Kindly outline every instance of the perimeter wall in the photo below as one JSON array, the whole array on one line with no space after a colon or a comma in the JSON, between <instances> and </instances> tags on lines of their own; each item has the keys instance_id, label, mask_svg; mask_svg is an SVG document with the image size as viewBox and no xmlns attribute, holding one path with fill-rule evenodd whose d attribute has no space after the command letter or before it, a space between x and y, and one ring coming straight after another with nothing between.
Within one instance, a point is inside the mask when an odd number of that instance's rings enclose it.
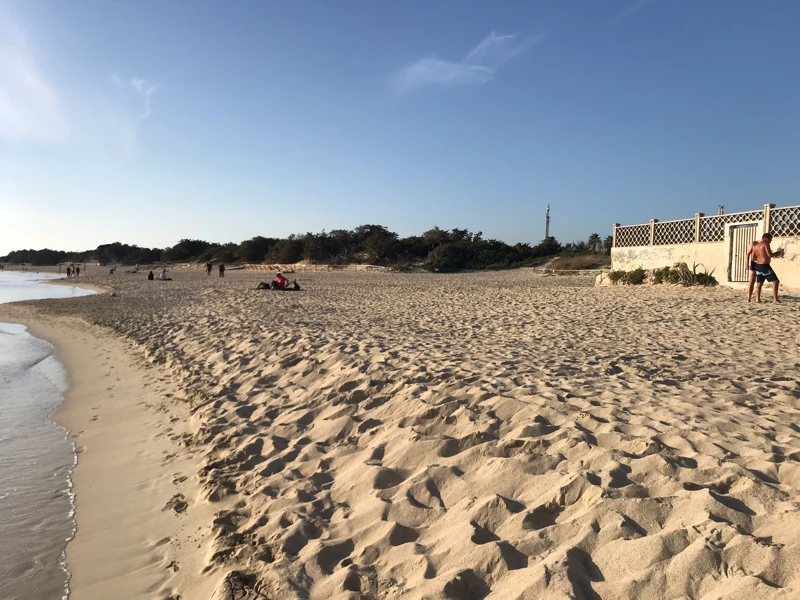
<instances>
[{"instance_id":1,"label":"perimeter wall","mask_svg":"<svg viewBox=\"0 0 800 600\"><path fill-rule=\"evenodd\" d=\"M627 226L614 225L614 244L611 254L613 270L629 270L640 268L648 270L669 266L682 262L691 267L695 264L714 274L720 284L738 288L746 285L733 263L746 262L733 236L733 228L748 224L755 225L754 234L758 239L766 230L773 234L772 250L785 250L785 257L773 260L773 266L781 281L783 292L800 294L800 207L777 207L766 204L763 210L707 217L698 213L694 219L663 222L654 220L647 224Z\"/></svg>"}]
</instances>

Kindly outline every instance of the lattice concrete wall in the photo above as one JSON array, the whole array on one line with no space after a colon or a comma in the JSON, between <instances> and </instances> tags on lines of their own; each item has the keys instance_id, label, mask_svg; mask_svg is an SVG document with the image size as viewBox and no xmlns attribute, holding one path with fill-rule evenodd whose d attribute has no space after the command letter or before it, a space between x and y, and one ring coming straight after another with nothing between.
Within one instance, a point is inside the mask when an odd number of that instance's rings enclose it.
<instances>
[{"instance_id":1,"label":"lattice concrete wall","mask_svg":"<svg viewBox=\"0 0 800 600\"><path fill-rule=\"evenodd\" d=\"M771 232L775 238L784 237L800 236L800 206L775 208L774 205L765 205L765 209L720 215L708 216L698 213L694 219L689 219L661 222L653 220L648 224L622 226L618 224L614 226L614 248L643 246L717 242L724 241L726 225L753 222L762 222L765 230Z\"/></svg>"},{"instance_id":2,"label":"lattice concrete wall","mask_svg":"<svg viewBox=\"0 0 800 600\"><path fill-rule=\"evenodd\" d=\"M724 225L758 221L762 221L764 217L764 210L760 211L754 211L715 216L701 217L700 219L699 242L712 242L723 241L725 229Z\"/></svg>"},{"instance_id":3,"label":"lattice concrete wall","mask_svg":"<svg viewBox=\"0 0 800 600\"><path fill-rule=\"evenodd\" d=\"M775 208L770 210L771 224L768 230L776 237L781 237L800 236L800 207L784 207L782 208Z\"/></svg>"},{"instance_id":4,"label":"lattice concrete wall","mask_svg":"<svg viewBox=\"0 0 800 600\"><path fill-rule=\"evenodd\" d=\"M679 244L694 242L695 236L696 223L694 219L682 220L662 222L654 222L654 226L653 245Z\"/></svg>"},{"instance_id":5,"label":"lattice concrete wall","mask_svg":"<svg viewBox=\"0 0 800 600\"><path fill-rule=\"evenodd\" d=\"M614 247L644 246L649 245L650 237L650 225L632 225L634 226L617 227Z\"/></svg>"}]
</instances>

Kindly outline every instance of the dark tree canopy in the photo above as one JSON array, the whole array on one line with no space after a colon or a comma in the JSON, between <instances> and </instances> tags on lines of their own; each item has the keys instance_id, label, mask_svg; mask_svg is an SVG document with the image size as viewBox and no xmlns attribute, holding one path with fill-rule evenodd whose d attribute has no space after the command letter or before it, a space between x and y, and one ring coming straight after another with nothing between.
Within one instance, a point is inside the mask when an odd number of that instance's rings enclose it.
<instances>
[{"instance_id":1,"label":"dark tree canopy","mask_svg":"<svg viewBox=\"0 0 800 600\"><path fill-rule=\"evenodd\" d=\"M457 228L449 230L434 227L421 234L402 238L382 225L366 224L351 230L337 230L291 235L283 239L258 236L239 243L222 244L193 239L182 239L172 247L157 249L119 243L104 244L91 251L69 252L46 249L14 251L0 258L1 262L31 264L37 266L53 265L66 262L98 262L102 264L152 264L162 262L226 262L293 264L302 261L318 264L366 263L379 265L420 264L430 269L447 271L509 268L540 263L557 254L610 253L611 237L604 239L593 233L588 240L562 245L552 236L535 245L525 244L510 245L498 240L484 239L482 233Z\"/></svg>"}]
</instances>

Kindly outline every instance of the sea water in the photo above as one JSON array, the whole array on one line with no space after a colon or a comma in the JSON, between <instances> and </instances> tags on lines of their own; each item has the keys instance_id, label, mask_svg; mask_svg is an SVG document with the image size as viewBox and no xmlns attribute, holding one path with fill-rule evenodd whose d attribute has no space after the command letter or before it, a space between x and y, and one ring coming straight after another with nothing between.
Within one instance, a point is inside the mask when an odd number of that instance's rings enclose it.
<instances>
[{"instance_id":1,"label":"sea water","mask_svg":"<svg viewBox=\"0 0 800 600\"><path fill-rule=\"evenodd\" d=\"M55 361L51 344L30 335L22 325L0 323L0 598L4 600L56 600L69 597L69 575L64 562L65 545L75 532L74 505L70 477L76 462L75 449L66 430L52 420L51 415L62 400L66 387L66 374L61 364ZM91 291L69 286L43 284L41 280L60 277L55 275L26 272L0 272L0 303L31 299L58 298L91 294Z\"/></svg>"}]
</instances>

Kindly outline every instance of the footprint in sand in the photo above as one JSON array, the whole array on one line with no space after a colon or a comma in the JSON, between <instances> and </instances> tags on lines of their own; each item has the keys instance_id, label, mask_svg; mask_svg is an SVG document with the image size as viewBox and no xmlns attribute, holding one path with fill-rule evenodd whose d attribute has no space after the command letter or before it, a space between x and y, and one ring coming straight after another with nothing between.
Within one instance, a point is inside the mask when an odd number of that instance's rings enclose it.
<instances>
[{"instance_id":1,"label":"footprint in sand","mask_svg":"<svg viewBox=\"0 0 800 600\"><path fill-rule=\"evenodd\" d=\"M183 494L178 493L174 495L166 504L163 510L173 510L177 514L181 514L185 512L188 508L188 504Z\"/></svg>"}]
</instances>

